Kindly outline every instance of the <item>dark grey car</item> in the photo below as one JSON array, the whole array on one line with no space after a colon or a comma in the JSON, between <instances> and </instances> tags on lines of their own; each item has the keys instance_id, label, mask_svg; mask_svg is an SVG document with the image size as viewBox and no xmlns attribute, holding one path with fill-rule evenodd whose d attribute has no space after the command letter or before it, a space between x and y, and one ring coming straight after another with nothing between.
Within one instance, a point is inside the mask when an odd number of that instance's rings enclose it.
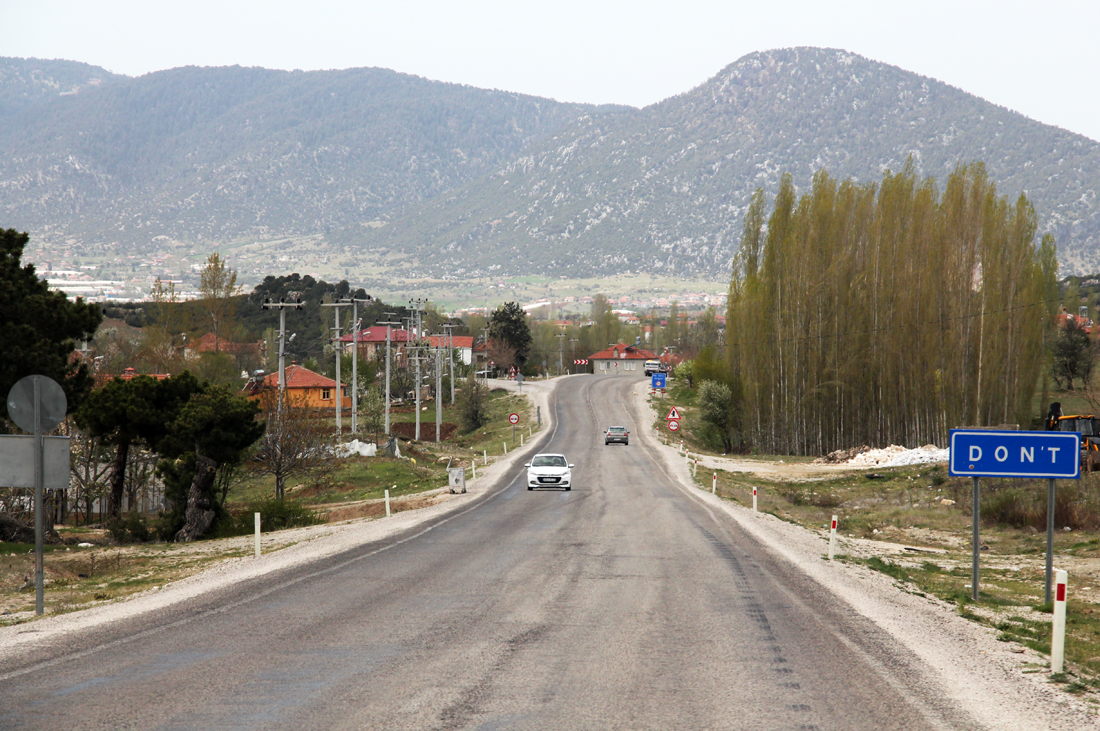
<instances>
[{"instance_id":1,"label":"dark grey car","mask_svg":"<svg viewBox=\"0 0 1100 731\"><path fill-rule=\"evenodd\" d=\"M629 445L629 434L624 426L610 426L605 433L605 445L608 445L612 443L620 443L624 445Z\"/></svg>"}]
</instances>

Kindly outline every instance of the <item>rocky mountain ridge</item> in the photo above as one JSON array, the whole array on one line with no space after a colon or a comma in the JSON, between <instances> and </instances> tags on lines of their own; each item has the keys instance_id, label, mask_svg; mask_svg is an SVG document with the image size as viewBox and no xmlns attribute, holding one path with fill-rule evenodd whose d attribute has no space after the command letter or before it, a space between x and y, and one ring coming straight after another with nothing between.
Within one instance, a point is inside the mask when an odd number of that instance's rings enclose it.
<instances>
[{"instance_id":1,"label":"rocky mountain ridge","mask_svg":"<svg viewBox=\"0 0 1100 731\"><path fill-rule=\"evenodd\" d=\"M408 266L433 276L536 273L587 276L633 270L726 277L741 234L741 218L755 187L774 193L782 174L789 171L803 191L822 167L835 176L877 183L884 169L900 170L911 157L921 175L944 179L960 162L984 161L1001 194L1013 199L1024 191L1036 206L1043 230L1054 233L1068 271L1100 269L1100 212L1095 195L1100 188L1100 143L1039 123L937 81L838 50L801 48L751 54L697 88L644 109L584 116L485 177L383 229L342 232L340 241L358 241L365 250L396 255L406 251Z\"/></svg>"},{"instance_id":2,"label":"rocky mountain ridge","mask_svg":"<svg viewBox=\"0 0 1100 731\"><path fill-rule=\"evenodd\" d=\"M912 158L920 174L943 178L959 163L983 160L1002 195L1028 194L1040 217L1040 231L1055 233L1064 274L1100 270L1100 143L1023 117L935 80L836 49L792 48L749 54L694 89L645 108L587 106L436 82L381 69L289 73L252 68L180 68L131 79L75 62L0 59L0 223L27 231L46 244L68 241L134 254L181 242L201 250L236 242L318 234L334 252L411 276L453 278L491 275L602 276L634 271L724 279L739 241L742 215L756 187L774 192L784 171L804 190L818 169L872 183Z\"/></svg>"}]
</instances>

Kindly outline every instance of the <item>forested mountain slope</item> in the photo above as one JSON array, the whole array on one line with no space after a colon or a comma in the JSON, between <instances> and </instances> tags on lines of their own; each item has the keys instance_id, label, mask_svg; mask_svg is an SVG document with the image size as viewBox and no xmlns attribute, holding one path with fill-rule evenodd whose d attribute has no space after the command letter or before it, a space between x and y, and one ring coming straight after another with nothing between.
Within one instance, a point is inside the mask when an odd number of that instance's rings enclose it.
<instances>
[{"instance_id":1,"label":"forested mountain slope","mask_svg":"<svg viewBox=\"0 0 1100 731\"><path fill-rule=\"evenodd\" d=\"M1061 260L1071 271L1100 269L1100 215L1095 194L1100 188L1100 144L1081 135L1044 125L937 81L838 50L801 48L755 53L741 59L698 88L646 108L584 117L483 178L385 228L348 230L334 237L380 254L406 255L410 267L424 274L460 276L476 273L610 274L629 270L727 276L749 197L758 185L774 195L781 173L790 171L801 190L808 186L815 171L825 167L833 176L878 182L884 169L900 170L911 156L920 174L941 180L961 162L984 161L1003 196L1025 192L1038 210L1042 230L1056 234Z\"/></svg>"},{"instance_id":2,"label":"forested mountain slope","mask_svg":"<svg viewBox=\"0 0 1100 731\"><path fill-rule=\"evenodd\" d=\"M317 233L331 227L382 219L474 179L520 153L530 141L592 108L428 80L383 69L289 72L250 68L180 68L133 78L112 76L81 64L0 58L0 102L8 115L0 131L0 218L6 226L29 230L44 238L72 237L87 242L117 242L142 248L161 237L192 242ZM79 94L48 93L52 85L32 82L53 72L59 86L80 86ZM94 89L77 71L97 71L106 81Z\"/></svg>"},{"instance_id":3,"label":"forested mountain slope","mask_svg":"<svg viewBox=\"0 0 1100 731\"><path fill-rule=\"evenodd\" d=\"M125 77L114 75L102 68L79 62L55 60L0 58L0 120L16 116L29 107L57 98L71 96L94 89ZM5 127L14 123L5 122Z\"/></svg>"}]
</instances>

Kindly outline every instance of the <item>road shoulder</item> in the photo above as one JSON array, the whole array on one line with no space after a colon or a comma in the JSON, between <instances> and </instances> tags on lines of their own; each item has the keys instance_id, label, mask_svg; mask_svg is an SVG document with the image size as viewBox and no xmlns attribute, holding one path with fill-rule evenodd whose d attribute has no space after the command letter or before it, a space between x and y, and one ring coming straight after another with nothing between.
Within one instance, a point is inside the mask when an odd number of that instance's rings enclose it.
<instances>
[{"instance_id":1,"label":"road shoulder","mask_svg":"<svg viewBox=\"0 0 1100 731\"><path fill-rule=\"evenodd\" d=\"M902 646L933 669L943 696L988 728L1048 730L1096 727L1096 711L1047 681L1047 672L1034 672L1035 664L1046 664L1048 659L1028 649L1020 654L1018 645L997 641L995 631L958 616L953 608L938 600L906 593L887 576L856 564L827 560L828 536L713 496L694 481L687 458L675 447L664 444L656 429L645 382L639 382L631 391L631 402L641 441L661 467L690 498L732 521L736 528L751 536L773 555L796 568L828 592L892 636Z\"/></svg>"}]
</instances>

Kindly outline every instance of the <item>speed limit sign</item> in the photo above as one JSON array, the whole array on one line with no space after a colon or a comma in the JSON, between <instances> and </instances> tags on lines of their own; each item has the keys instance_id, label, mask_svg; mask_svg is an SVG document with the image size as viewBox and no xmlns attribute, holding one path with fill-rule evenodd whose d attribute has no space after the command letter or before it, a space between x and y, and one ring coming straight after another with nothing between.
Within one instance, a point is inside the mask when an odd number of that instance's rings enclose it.
<instances>
[{"instance_id":1,"label":"speed limit sign","mask_svg":"<svg viewBox=\"0 0 1100 731\"><path fill-rule=\"evenodd\" d=\"M515 413L511 413L508 418L509 422L514 425L519 423L519 415Z\"/></svg>"},{"instance_id":2,"label":"speed limit sign","mask_svg":"<svg viewBox=\"0 0 1100 731\"><path fill-rule=\"evenodd\" d=\"M679 428L679 421L671 420L667 422L669 430L676 432Z\"/></svg>"}]
</instances>

